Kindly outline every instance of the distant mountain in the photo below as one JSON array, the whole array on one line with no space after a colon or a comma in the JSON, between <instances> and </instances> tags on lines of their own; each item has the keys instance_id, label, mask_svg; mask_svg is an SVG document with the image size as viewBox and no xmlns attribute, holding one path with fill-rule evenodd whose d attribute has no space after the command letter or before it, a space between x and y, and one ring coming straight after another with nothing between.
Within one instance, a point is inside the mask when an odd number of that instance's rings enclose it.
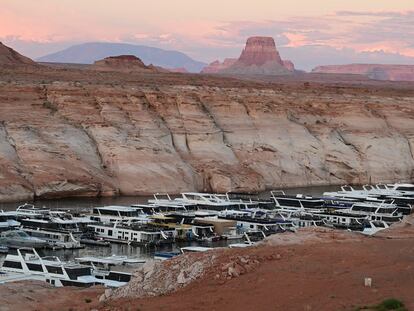
<instances>
[{"instance_id":1,"label":"distant mountain","mask_svg":"<svg viewBox=\"0 0 414 311\"><path fill-rule=\"evenodd\" d=\"M167 68L184 68L190 72L200 72L202 68L207 64L194 60L182 52L161 49L152 47L137 45L117 43L86 43L84 44L76 45L55 53L38 58L37 61L42 62L70 63L87 64L92 64L96 61L110 56L127 55L134 55L138 57L147 65L151 64Z\"/></svg>"}]
</instances>

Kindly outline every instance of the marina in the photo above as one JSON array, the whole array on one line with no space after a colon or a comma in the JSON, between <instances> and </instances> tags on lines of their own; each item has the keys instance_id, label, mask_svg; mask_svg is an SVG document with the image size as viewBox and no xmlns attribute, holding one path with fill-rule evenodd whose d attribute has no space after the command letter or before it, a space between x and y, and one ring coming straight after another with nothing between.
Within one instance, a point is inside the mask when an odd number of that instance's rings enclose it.
<instances>
[{"instance_id":1,"label":"marina","mask_svg":"<svg viewBox=\"0 0 414 311\"><path fill-rule=\"evenodd\" d=\"M42 204L20 204L13 210L11 206L0 214L2 221L0 243L4 248L34 247L44 255L55 255L70 261L81 258L102 257L109 261L110 256L126 257L131 256L143 262L151 258L166 259L182 252L182 248L190 247L246 247L272 234L277 234L288 231L295 232L302 227L323 226L360 232L364 234L371 235L401 220L407 212L412 210L411 202L414 198L411 184L363 186L359 191L349 186L344 186L338 192L331 189L315 189L311 195L297 194L298 189L290 189L288 194L280 190L258 195L187 193L177 196L155 194L152 198L135 198L127 203L122 202L125 198L107 205L95 206L63 206L56 208L50 205L60 202L48 202L49 206Z\"/></svg>"}]
</instances>

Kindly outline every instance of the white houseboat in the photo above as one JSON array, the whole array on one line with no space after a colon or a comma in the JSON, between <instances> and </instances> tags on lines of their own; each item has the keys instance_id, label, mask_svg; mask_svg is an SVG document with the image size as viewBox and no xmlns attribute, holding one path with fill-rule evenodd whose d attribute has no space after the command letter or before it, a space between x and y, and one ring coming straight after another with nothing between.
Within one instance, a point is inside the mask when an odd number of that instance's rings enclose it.
<instances>
[{"instance_id":1,"label":"white houseboat","mask_svg":"<svg viewBox=\"0 0 414 311\"><path fill-rule=\"evenodd\" d=\"M105 273L101 271L96 274L91 267L74 263L64 262L60 261L58 257L42 257L33 249L17 249L14 254L10 253L7 255L0 270L0 284L9 282L25 280L41 280L57 287L68 286L75 286L86 287L96 285L103 285L107 287L119 287L125 285L131 278L131 274L111 271Z\"/></svg>"}]
</instances>

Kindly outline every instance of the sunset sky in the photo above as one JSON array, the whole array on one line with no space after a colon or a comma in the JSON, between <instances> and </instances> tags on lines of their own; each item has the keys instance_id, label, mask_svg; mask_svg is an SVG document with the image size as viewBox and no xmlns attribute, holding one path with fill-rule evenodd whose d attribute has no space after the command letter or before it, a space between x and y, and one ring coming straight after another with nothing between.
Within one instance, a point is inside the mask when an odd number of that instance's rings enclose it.
<instances>
[{"instance_id":1,"label":"sunset sky","mask_svg":"<svg viewBox=\"0 0 414 311\"><path fill-rule=\"evenodd\" d=\"M140 44L183 51L195 59L207 62L226 57L237 57L247 37L253 35L265 35L274 37L283 58L295 60L303 69L309 64L360 62L414 63L414 0L396 0L293 0L289 1L259 0L254 1L224 0L197 1L191 0L154 0L150 1L126 0L0 0L0 40L26 55L34 58L60 50L73 44L92 41L121 42Z\"/></svg>"}]
</instances>

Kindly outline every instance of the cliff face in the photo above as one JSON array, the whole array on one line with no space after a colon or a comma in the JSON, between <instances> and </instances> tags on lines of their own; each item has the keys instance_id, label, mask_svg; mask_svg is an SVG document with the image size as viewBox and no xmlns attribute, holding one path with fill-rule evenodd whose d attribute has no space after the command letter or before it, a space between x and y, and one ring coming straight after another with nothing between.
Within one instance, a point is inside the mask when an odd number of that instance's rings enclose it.
<instances>
[{"instance_id":1,"label":"cliff face","mask_svg":"<svg viewBox=\"0 0 414 311\"><path fill-rule=\"evenodd\" d=\"M399 65L365 64L352 64L348 65L339 65L319 66L312 70L312 72L319 73L351 74L358 74L367 76L372 79L379 80L402 81L414 81L414 65Z\"/></svg>"},{"instance_id":2,"label":"cliff face","mask_svg":"<svg viewBox=\"0 0 414 311\"><path fill-rule=\"evenodd\" d=\"M90 82L29 82L9 83L0 81L0 200L23 200L35 196L45 197L125 194L129 195L189 191L259 191L277 187L376 182L413 179L414 166L414 98L409 94L405 96L349 89L268 86L260 87L251 83L249 88L238 84L218 86L174 84L169 79L165 84L120 83L96 84ZM133 79L128 74L124 79Z\"/></svg>"}]
</instances>

